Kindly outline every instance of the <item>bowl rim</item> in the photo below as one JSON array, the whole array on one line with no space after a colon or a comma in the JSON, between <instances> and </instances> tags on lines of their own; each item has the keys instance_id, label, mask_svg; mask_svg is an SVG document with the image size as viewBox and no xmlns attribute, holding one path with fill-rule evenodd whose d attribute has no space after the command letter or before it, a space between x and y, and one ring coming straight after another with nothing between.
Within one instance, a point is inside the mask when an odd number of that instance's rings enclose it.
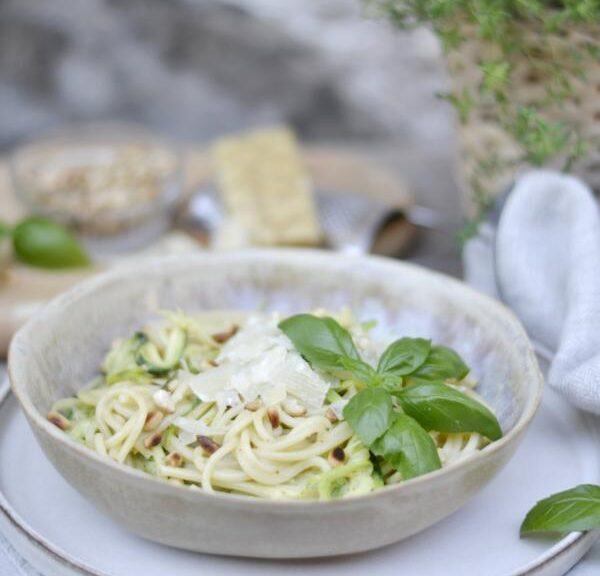
<instances>
[{"instance_id":1,"label":"bowl rim","mask_svg":"<svg viewBox=\"0 0 600 576\"><path fill-rule=\"evenodd\" d=\"M8 356L7 370L11 388L27 418L40 430L67 449L96 464L106 466L115 473L149 483L164 493L201 501L207 498L235 505L279 509L286 507L301 508L337 508L352 502L364 502L385 494L406 490L452 473L461 468L474 467L488 460L518 438L530 424L541 402L544 383L532 344L516 315L499 302L452 277L414 264L376 256L351 256L353 262L369 262L384 269L400 267L453 285L486 305L486 311L510 321L511 327L519 332L525 345L524 358L533 378L527 379L527 398L522 412L514 426L500 438L468 458L426 474L392 485L385 486L367 494L344 499L324 501L316 500L273 500L216 491L192 490L186 486L179 486L103 456L74 441L46 419L35 407L29 395L20 385L14 373L14 364L25 361L22 350L38 324L44 322L46 316L60 312L71 303L90 296L103 287L143 273L160 273L172 267L208 264L221 262L262 261L300 264L304 261L324 265L339 261L339 255L322 250L296 248L292 249L263 249L259 248L218 253L205 253L169 256L141 260L133 264L104 272L85 280L54 298L20 328L11 341Z\"/></svg>"}]
</instances>

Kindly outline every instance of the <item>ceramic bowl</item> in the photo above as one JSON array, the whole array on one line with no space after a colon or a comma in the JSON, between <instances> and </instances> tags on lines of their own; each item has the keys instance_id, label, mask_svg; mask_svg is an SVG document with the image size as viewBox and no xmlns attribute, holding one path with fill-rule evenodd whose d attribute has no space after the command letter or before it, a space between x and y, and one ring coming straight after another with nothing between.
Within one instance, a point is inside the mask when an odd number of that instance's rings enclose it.
<instances>
[{"instance_id":1,"label":"ceramic bowl","mask_svg":"<svg viewBox=\"0 0 600 576\"><path fill-rule=\"evenodd\" d=\"M43 451L67 481L105 513L135 533L158 542L190 550L229 555L282 558L327 556L358 552L390 544L425 529L458 509L490 481L514 453L539 404L543 383L532 347L516 318L501 305L450 278L406 264L373 257L343 257L331 253L297 250L259 251L198 255L142 262L92 278L55 299L18 332L12 343L8 360L11 385ZM360 319L376 319L379 333L427 337L459 350L480 382L479 392L497 413L505 435L468 460L362 497L328 502L267 501L236 495L207 493L173 485L104 458L71 440L44 417L55 399L72 394L95 374L112 338L131 332L160 308L179 307L187 311L222 309L252 309L262 306L288 314L323 306L335 310L348 305Z\"/></svg>"}]
</instances>

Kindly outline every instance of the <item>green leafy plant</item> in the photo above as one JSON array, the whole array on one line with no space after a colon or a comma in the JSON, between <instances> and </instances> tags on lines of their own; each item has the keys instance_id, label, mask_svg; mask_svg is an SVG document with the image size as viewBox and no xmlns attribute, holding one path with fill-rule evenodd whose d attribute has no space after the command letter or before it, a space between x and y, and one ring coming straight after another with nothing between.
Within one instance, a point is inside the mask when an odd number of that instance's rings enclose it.
<instances>
[{"instance_id":1,"label":"green leafy plant","mask_svg":"<svg viewBox=\"0 0 600 576\"><path fill-rule=\"evenodd\" d=\"M587 484L564 491L555 494L538 502L528 513L520 528L521 535L528 535L538 533L563 533L575 531L586 531L594 529L600 529L600 486Z\"/></svg>"},{"instance_id":2,"label":"green leafy plant","mask_svg":"<svg viewBox=\"0 0 600 576\"><path fill-rule=\"evenodd\" d=\"M342 414L355 433L374 455L381 457L406 479L439 469L441 465L436 446L427 431L452 432L477 432L494 441L502 436L500 425L491 411L469 396L446 384L447 380L460 381L470 370L456 352L443 346L432 346L430 341L418 338L402 338L391 343L380 358L376 369L362 360L349 332L332 318L321 318L308 314L300 314L282 321L279 326L300 353L313 367L339 377L348 377L358 383L361 389L349 400Z\"/></svg>"},{"instance_id":3,"label":"green leafy plant","mask_svg":"<svg viewBox=\"0 0 600 576\"><path fill-rule=\"evenodd\" d=\"M557 111L580 106L576 93L576 87L587 80L590 64L600 62L600 0L365 0L368 8L386 16L396 27L407 28L424 24L432 28L441 40L445 52L449 55L459 54L466 37L476 36L483 47L477 65L480 82L477 87L469 85L444 96L456 109L461 123L468 123L474 109L478 108L495 121L521 148L521 158L502 158L489 151L483 159L479 159L469 175L469 186L478 211L475 220L481 219L490 206L492 196L501 190L488 190L486 184L494 174L514 169L523 164L539 166L560 160L567 171L592 148L600 146L599 139L584 134L586 122L570 123L558 119ZM524 69L527 80L536 85L536 99L532 102L515 98L515 89L523 80ZM476 227L472 223L462 234L472 234Z\"/></svg>"},{"instance_id":4,"label":"green leafy plant","mask_svg":"<svg viewBox=\"0 0 600 576\"><path fill-rule=\"evenodd\" d=\"M14 256L21 262L30 266L51 269L64 269L90 265L89 257L78 241L66 228L51 220L40 217L28 217L12 227L0 222L0 237L11 237Z\"/></svg>"}]
</instances>

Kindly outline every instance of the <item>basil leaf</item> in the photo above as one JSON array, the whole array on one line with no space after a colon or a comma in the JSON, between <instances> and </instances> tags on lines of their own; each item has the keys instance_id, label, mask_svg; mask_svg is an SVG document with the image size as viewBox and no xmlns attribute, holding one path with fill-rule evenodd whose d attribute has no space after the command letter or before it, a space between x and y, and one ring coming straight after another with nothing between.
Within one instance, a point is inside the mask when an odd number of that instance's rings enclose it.
<instances>
[{"instance_id":1,"label":"basil leaf","mask_svg":"<svg viewBox=\"0 0 600 576\"><path fill-rule=\"evenodd\" d=\"M380 358L377 369L378 373L392 373L398 376L403 376L411 373L418 369L426 361L431 349L431 341L419 338L402 338L389 345Z\"/></svg>"},{"instance_id":2,"label":"basil leaf","mask_svg":"<svg viewBox=\"0 0 600 576\"><path fill-rule=\"evenodd\" d=\"M538 502L528 513L520 528L521 535L543 532L554 532L561 533L575 531L585 531L600 528L600 486L586 484L555 494Z\"/></svg>"},{"instance_id":3,"label":"basil leaf","mask_svg":"<svg viewBox=\"0 0 600 576\"><path fill-rule=\"evenodd\" d=\"M361 360L349 332L333 319L328 317L321 318L308 314L299 314L286 319L279 324L279 328L288 336L300 354L312 365L327 370L338 370L343 367L340 359L346 357L357 360Z\"/></svg>"},{"instance_id":4,"label":"basil leaf","mask_svg":"<svg viewBox=\"0 0 600 576\"><path fill-rule=\"evenodd\" d=\"M378 384L382 386L386 390L393 394L394 394L402 388L403 380L402 376L396 376L393 374L383 373L385 374L378 374Z\"/></svg>"},{"instance_id":5,"label":"basil leaf","mask_svg":"<svg viewBox=\"0 0 600 576\"><path fill-rule=\"evenodd\" d=\"M13 244L16 257L22 262L28 265L51 269L67 268L85 266L90 263L89 257L76 239L67 229L51 220L40 217L30 217L20 222L13 230Z\"/></svg>"},{"instance_id":6,"label":"basil leaf","mask_svg":"<svg viewBox=\"0 0 600 576\"><path fill-rule=\"evenodd\" d=\"M360 392L351 398L347 405L344 407L343 414L344 418L365 445L369 446L378 438L386 432L393 420L393 408L390 394L381 388L370 388Z\"/></svg>"},{"instance_id":7,"label":"basil leaf","mask_svg":"<svg viewBox=\"0 0 600 576\"><path fill-rule=\"evenodd\" d=\"M371 447L371 451L385 460L401 473L403 479L409 479L441 468L441 464L435 443L426 431L421 427L417 421L405 414L396 414L394 423L381 438L375 441Z\"/></svg>"},{"instance_id":8,"label":"basil leaf","mask_svg":"<svg viewBox=\"0 0 600 576\"><path fill-rule=\"evenodd\" d=\"M502 437L502 431L497 419L493 413L482 404L471 397L449 386L439 382L419 382L394 393L405 413L411 416L421 424L425 429L443 432L477 432L487 437L491 440L496 440Z\"/></svg>"},{"instance_id":9,"label":"basil leaf","mask_svg":"<svg viewBox=\"0 0 600 576\"><path fill-rule=\"evenodd\" d=\"M345 371L353 378L368 385L377 385L379 382L379 376L375 370L370 365L363 361L348 357L341 357L339 360L340 364Z\"/></svg>"},{"instance_id":10,"label":"basil leaf","mask_svg":"<svg viewBox=\"0 0 600 576\"><path fill-rule=\"evenodd\" d=\"M414 372L410 375L410 379L414 381L443 381L447 379L452 379L461 380L469 373L469 369L459 355L451 349L443 346L432 346L428 357L424 363Z\"/></svg>"}]
</instances>

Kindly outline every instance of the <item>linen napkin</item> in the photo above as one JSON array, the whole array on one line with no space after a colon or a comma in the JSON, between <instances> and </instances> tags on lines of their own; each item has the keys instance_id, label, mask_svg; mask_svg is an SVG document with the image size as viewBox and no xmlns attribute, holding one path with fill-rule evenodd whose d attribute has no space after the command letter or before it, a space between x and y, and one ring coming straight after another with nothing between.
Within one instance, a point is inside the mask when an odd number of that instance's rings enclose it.
<instances>
[{"instance_id":1,"label":"linen napkin","mask_svg":"<svg viewBox=\"0 0 600 576\"><path fill-rule=\"evenodd\" d=\"M552 171L531 171L520 177L498 207L497 222L489 221L482 229L478 237L468 242L464 252L466 280L480 289L501 299L518 315L536 346L552 358L548 378L549 383L577 407L600 414L600 217L598 205L589 188L576 178Z\"/></svg>"}]
</instances>

